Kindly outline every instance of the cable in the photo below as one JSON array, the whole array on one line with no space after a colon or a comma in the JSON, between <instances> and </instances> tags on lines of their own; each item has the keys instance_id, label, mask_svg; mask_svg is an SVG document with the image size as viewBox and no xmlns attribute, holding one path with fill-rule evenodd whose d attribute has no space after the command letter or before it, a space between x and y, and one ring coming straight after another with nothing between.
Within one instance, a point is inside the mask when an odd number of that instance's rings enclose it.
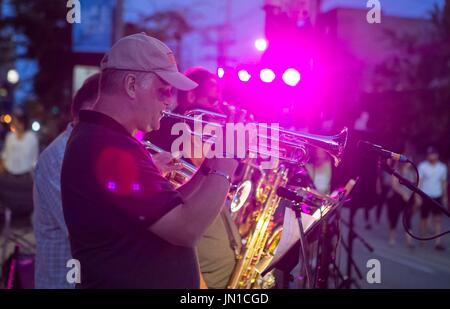
<instances>
[{"instance_id":1,"label":"cable","mask_svg":"<svg viewBox=\"0 0 450 309\"><path fill-rule=\"evenodd\" d=\"M407 159L407 162L411 164L410 165L414 168L416 175L416 185L418 188L419 184L419 178L420 178L419 174L418 169L414 163L409 159Z\"/></svg>"},{"instance_id":2,"label":"cable","mask_svg":"<svg viewBox=\"0 0 450 309\"><path fill-rule=\"evenodd\" d=\"M406 207L405 208L403 213L402 220L403 226L407 234L416 240L425 241L436 239L447 234L450 234L450 230L446 231L436 235L428 237L423 237L415 236L411 230L410 230L406 221L406 212L411 208L413 204Z\"/></svg>"},{"instance_id":3,"label":"cable","mask_svg":"<svg viewBox=\"0 0 450 309\"><path fill-rule=\"evenodd\" d=\"M418 240L423 241L433 240L450 233L450 230L443 232L439 234L428 237L422 237L414 235L407 223L407 211L411 211L411 209L414 205L414 203L411 203L411 205L408 205L404 208L402 218L402 223L406 233L411 237L414 239ZM411 164L413 167L416 173L416 186L418 186L419 182L419 173L417 167L412 161L408 159L407 162Z\"/></svg>"}]
</instances>

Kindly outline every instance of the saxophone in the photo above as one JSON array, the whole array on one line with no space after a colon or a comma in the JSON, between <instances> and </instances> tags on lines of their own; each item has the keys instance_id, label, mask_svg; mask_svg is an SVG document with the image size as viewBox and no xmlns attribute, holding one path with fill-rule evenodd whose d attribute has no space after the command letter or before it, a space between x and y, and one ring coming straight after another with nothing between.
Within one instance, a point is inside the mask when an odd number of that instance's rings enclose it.
<instances>
[{"instance_id":1,"label":"saxophone","mask_svg":"<svg viewBox=\"0 0 450 309\"><path fill-rule=\"evenodd\" d=\"M273 282L264 282L261 277L261 273L269 264L272 258L272 250L267 250L272 246L268 245L272 238L271 228L270 224L280 201L276 193L278 187L286 184L288 171L284 166L280 166L273 173L267 173L268 181L263 182L265 186L256 188L256 200L261 206L254 226L241 249L241 251L238 255L236 265L227 287L231 289L254 288L261 288L272 285ZM273 281L273 278L269 277L269 281Z\"/></svg>"}]
</instances>

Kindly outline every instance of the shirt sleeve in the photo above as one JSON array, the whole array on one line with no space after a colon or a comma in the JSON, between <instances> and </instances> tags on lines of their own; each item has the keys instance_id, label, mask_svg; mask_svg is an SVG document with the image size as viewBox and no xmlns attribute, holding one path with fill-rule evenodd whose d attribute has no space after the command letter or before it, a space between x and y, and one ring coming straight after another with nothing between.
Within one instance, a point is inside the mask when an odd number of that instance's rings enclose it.
<instances>
[{"instance_id":1,"label":"shirt sleeve","mask_svg":"<svg viewBox=\"0 0 450 309\"><path fill-rule=\"evenodd\" d=\"M424 174L424 165L422 162L418 167L419 177L422 178Z\"/></svg>"},{"instance_id":2,"label":"shirt sleeve","mask_svg":"<svg viewBox=\"0 0 450 309\"><path fill-rule=\"evenodd\" d=\"M106 163L106 168L99 168L102 174L106 173L108 176L101 181L104 185L103 191L106 192L108 198L118 211L140 224L150 226L161 218L175 207L183 203L180 193L176 191L169 181L163 177L153 163L149 154L144 148L140 149L140 145L135 144L119 151L110 151L107 157L100 161L102 165ZM129 151L120 151L127 149Z\"/></svg>"},{"instance_id":3,"label":"shirt sleeve","mask_svg":"<svg viewBox=\"0 0 450 309\"><path fill-rule=\"evenodd\" d=\"M27 158L31 161L29 161L32 165L33 169L36 164L39 156L39 142L37 136L33 132L29 132L29 143L26 145L28 146L27 151Z\"/></svg>"},{"instance_id":4,"label":"shirt sleeve","mask_svg":"<svg viewBox=\"0 0 450 309\"><path fill-rule=\"evenodd\" d=\"M1 158L4 162L7 158L10 146L11 140L10 142L11 137L11 133L9 132L6 136L4 145L3 149L1 153Z\"/></svg>"},{"instance_id":5,"label":"shirt sleeve","mask_svg":"<svg viewBox=\"0 0 450 309\"><path fill-rule=\"evenodd\" d=\"M37 224L36 228L41 228L40 224L44 224L44 221L56 221L58 226L67 237L68 235L67 227L65 223L61 199L61 193L59 173L53 173L60 170L55 166L53 167L49 166L45 160L40 160L36 166L34 184L34 202L37 214L36 223Z\"/></svg>"}]
</instances>

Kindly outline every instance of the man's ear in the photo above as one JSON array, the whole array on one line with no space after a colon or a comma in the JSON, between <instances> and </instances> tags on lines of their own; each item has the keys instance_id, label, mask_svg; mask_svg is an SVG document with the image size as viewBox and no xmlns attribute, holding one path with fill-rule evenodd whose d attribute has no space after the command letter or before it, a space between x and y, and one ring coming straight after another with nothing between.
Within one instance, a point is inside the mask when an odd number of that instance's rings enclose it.
<instances>
[{"instance_id":1,"label":"man's ear","mask_svg":"<svg viewBox=\"0 0 450 309\"><path fill-rule=\"evenodd\" d=\"M126 75L123 82L124 84L125 93L131 98L134 99L136 98L136 91L137 83L137 79L135 74L130 73Z\"/></svg>"},{"instance_id":2,"label":"man's ear","mask_svg":"<svg viewBox=\"0 0 450 309\"><path fill-rule=\"evenodd\" d=\"M192 91L188 91L186 96L187 102L191 104L195 102L196 98L196 96L195 92L191 90Z\"/></svg>"}]
</instances>

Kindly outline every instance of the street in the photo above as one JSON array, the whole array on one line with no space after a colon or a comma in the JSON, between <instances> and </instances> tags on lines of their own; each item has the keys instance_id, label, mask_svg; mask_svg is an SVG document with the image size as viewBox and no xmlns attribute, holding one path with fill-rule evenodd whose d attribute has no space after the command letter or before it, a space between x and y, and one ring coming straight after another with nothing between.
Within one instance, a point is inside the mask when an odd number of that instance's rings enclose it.
<instances>
[{"instance_id":1,"label":"street","mask_svg":"<svg viewBox=\"0 0 450 309\"><path fill-rule=\"evenodd\" d=\"M447 251L436 251L434 248L434 241L429 241L422 243L418 241L414 241L414 248L407 248L405 240L405 235L401 221L397 227L397 236L396 243L393 247L388 244L388 223L386 217L386 208L384 208L379 225L375 222L375 208L370 212L372 228L369 230L365 229L365 224L362 210L358 210L354 221L355 227L355 231L363 238L375 249L371 254L357 238L354 242L354 248L353 253L355 261L364 276L363 280L357 280L358 285L362 288L403 289L422 288L426 289L441 288L450 288L450 235L443 236L443 243ZM381 283L377 283L369 284L366 279L366 274L370 270L366 265L367 261L371 259L379 259L381 266ZM450 218L444 218L443 232L450 229ZM416 233L419 222L419 217L416 213L413 218L413 226ZM340 263L345 267L341 268L346 272L346 263L345 254L342 254ZM342 211L344 218L348 218L348 208ZM344 240L346 240L347 230L343 229ZM356 278L356 274L353 270L352 277Z\"/></svg>"}]
</instances>

